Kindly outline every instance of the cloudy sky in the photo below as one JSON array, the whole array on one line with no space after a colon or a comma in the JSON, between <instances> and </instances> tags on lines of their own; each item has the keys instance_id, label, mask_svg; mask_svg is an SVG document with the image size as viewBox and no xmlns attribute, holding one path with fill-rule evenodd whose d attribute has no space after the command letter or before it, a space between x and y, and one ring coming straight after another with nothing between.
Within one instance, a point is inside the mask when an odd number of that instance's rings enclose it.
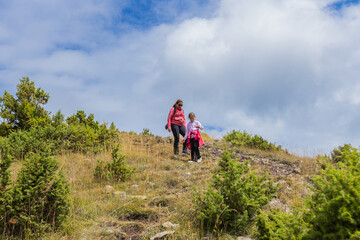
<instances>
[{"instance_id":1,"label":"cloudy sky","mask_svg":"<svg viewBox=\"0 0 360 240\"><path fill-rule=\"evenodd\" d=\"M218 137L232 130L244 130L252 134L258 134L299 154L310 155L325 153L342 144L350 143L357 148L360 144L360 10L359 1L309 0L111 0L104 1L95 0L0 0L0 95L6 90L14 94L20 78L27 76L52 97L45 108L53 113L61 110L67 117L79 110L94 114L99 122L115 123L119 130L141 132L145 128L158 135L167 136L164 126L171 106L179 98L183 100L185 113L195 112L198 120L206 126L205 131Z\"/></svg>"}]
</instances>

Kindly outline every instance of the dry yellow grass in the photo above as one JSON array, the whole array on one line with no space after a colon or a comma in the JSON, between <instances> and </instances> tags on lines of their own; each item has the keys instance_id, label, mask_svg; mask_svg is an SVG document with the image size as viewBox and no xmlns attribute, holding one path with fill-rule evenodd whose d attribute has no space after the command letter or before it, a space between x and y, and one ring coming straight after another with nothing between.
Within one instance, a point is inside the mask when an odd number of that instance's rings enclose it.
<instances>
[{"instance_id":1,"label":"dry yellow grass","mask_svg":"<svg viewBox=\"0 0 360 240\"><path fill-rule=\"evenodd\" d=\"M167 221L181 225L174 236L178 239L197 239L198 235L193 225L191 214L193 206L192 195L194 189L204 189L207 185L211 176L210 171L217 162L213 159L204 160L201 164L193 163L188 163L190 156L172 156L172 144L161 138L126 133L122 133L119 138L120 146L120 153L126 155L126 163L137 170L129 181L120 183L105 181L100 182L95 180L93 175L97 160L111 161L111 152L96 155L69 154L56 156L71 185L72 192L71 197L72 206L70 215L62 231L58 233L49 235L44 239L114 239L122 234L133 239L147 239L159 232L164 231L162 224ZM113 186L113 190L106 190L107 185ZM133 227L124 227L124 224L133 224Z\"/></svg>"},{"instance_id":2,"label":"dry yellow grass","mask_svg":"<svg viewBox=\"0 0 360 240\"><path fill-rule=\"evenodd\" d=\"M200 163L189 163L190 156L173 156L172 144L168 138L163 138L126 133L121 133L119 137L120 153L125 155L127 164L136 169L134 174L128 182L97 181L93 175L98 160L111 162L111 151L97 155L67 154L56 156L71 186L71 213L62 230L44 237L44 239L82 239L86 240L99 239L119 239L123 237L127 239L147 239L164 230L162 224L168 221L180 225L171 239L199 239L199 234L195 224L193 196L194 191L204 191L210 182L212 170L216 168L218 156L201 149L204 160ZM297 205L306 194L307 190L304 184L306 175L316 172L316 165L314 159L297 157L280 153L266 153L256 150L240 149L241 152L255 156L267 157L279 161L297 162L303 175L282 176L271 176L281 186L277 196L283 203ZM228 147L225 142L218 142L210 147L222 149ZM206 143L215 142L208 135L202 134ZM267 172L260 166L253 165L254 170L263 173ZM22 164L18 163L12 166L12 171L17 172ZM221 239L232 239L228 235ZM107 184L114 189L106 189Z\"/></svg>"}]
</instances>

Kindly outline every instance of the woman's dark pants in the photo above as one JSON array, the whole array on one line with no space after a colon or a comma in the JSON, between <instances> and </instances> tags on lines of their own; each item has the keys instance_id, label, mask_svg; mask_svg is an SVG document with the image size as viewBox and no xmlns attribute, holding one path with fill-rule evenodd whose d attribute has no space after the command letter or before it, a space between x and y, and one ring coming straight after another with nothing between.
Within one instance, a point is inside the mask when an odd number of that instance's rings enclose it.
<instances>
[{"instance_id":1,"label":"woman's dark pants","mask_svg":"<svg viewBox=\"0 0 360 240\"><path fill-rule=\"evenodd\" d=\"M179 134L181 134L184 138L186 131L185 126L180 126L175 124L171 124L171 129L174 136L174 153L176 156L179 152L178 146L179 144ZM183 145L183 152L186 151L186 141Z\"/></svg>"}]
</instances>

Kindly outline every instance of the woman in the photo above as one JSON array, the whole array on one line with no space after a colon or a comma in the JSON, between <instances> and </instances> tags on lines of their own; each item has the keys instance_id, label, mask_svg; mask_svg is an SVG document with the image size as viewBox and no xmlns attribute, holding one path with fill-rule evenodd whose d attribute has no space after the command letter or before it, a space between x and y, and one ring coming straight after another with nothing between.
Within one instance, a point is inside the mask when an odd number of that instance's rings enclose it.
<instances>
[{"instance_id":1,"label":"woman","mask_svg":"<svg viewBox=\"0 0 360 240\"><path fill-rule=\"evenodd\" d=\"M186 122L184 112L182 108L184 102L180 99L178 99L170 110L168 117L167 123L168 131L171 132L172 130L174 137L174 155L178 155L179 151L178 147L179 143L179 134L181 134L184 138L184 136L186 132ZM182 154L189 154L186 149L186 143L184 143L183 146Z\"/></svg>"}]
</instances>

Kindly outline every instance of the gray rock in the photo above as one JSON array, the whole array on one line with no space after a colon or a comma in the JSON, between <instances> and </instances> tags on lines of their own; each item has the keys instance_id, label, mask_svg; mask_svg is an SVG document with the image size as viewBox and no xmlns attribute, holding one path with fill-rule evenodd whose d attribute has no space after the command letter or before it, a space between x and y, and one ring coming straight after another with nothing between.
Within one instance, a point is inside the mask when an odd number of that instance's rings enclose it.
<instances>
[{"instance_id":1,"label":"gray rock","mask_svg":"<svg viewBox=\"0 0 360 240\"><path fill-rule=\"evenodd\" d=\"M301 169L297 167L298 168L296 168L292 171L296 174L301 174Z\"/></svg>"},{"instance_id":2,"label":"gray rock","mask_svg":"<svg viewBox=\"0 0 360 240\"><path fill-rule=\"evenodd\" d=\"M168 221L168 222L163 223L162 226L167 229L175 229L179 227L179 224L174 224Z\"/></svg>"},{"instance_id":3,"label":"gray rock","mask_svg":"<svg viewBox=\"0 0 360 240\"><path fill-rule=\"evenodd\" d=\"M147 196L141 195L133 195L135 196L130 196L131 198L135 198L145 200L147 199Z\"/></svg>"},{"instance_id":4,"label":"gray rock","mask_svg":"<svg viewBox=\"0 0 360 240\"><path fill-rule=\"evenodd\" d=\"M114 192L113 191L113 195L122 197L126 197L126 192L118 191Z\"/></svg>"},{"instance_id":5,"label":"gray rock","mask_svg":"<svg viewBox=\"0 0 360 240\"><path fill-rule=\"evenodd\" d=\"M241 236L236 239L238 240L252 240L254 239L247 237Z\"/></svg>"},{"instance_id":6,"label":"gray rock","mask_svg":"<svg viewBox=\"0 0 360 240\"><path fill-rule=\"evenodd\" d=\"M108 185L106 185L105 188L106 191L109 192L113 192L114 190L114 188L112 186Z\"/></svg>"},{"instance_id":7,"label":"gray rock","mask_svg":"<svg viewBox=\"0 0 360 240\"><path fill-rule=\"evenodd\" d=\"M150 238L150 240L163 239L166 237L175 233L175 231L165 231L160 233L159 233L154 236Z\"/></svg>"}]
</instances>

